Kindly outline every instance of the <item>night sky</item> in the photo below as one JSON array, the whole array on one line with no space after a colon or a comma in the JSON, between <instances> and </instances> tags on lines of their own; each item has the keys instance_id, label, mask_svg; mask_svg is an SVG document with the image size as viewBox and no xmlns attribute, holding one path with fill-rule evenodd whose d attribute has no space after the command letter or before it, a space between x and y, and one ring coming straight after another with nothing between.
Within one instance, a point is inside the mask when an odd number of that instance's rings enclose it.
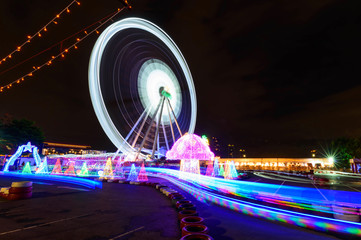
<instances>
[{"instance_id":1,"label":"night sky","mask_svg":"<svg viewBox=\"0 0 361 240\"><path fill-rule=\"evenodd\" d=\"M309 157L310 150L331 139L339 137L361 136L361 93L360 74L361 44L361 1L312 0L298 1L250 1L185 1L153 0L149 1L129 1L133 7L133 11L123 11L115 20L135 16L150 20L167 32L179 47L186 59L193 76L197 95L198 115L195 133L217 136L223 144L233 143L238 148L246 148L248 156L293 157ZM91 51L97 38L94 34L79 44L79 49L70 52L64 59L44 68L20 85L0 94L0 117L6 113L18 118L26 118L34 121L44 131L47 141L86 145L90 145L95 149L116 150L100 126L92 108L88 87L88 64ZM13 55L13 59L0 66L0 84L4 85L25 74L51 56L59 52L60 45L30 61L4 73L8 69L111 13L123 5L117 0L80 0L81 6L71 7L71 14L62 16L58 25L52 25L42 38L34 40L19 53ZM4 57L25 40L27 35L35 33L71 1L19 0L2 0L0 4L0 31L1 35L0 58Z\"/></svg>"}]
</instances>

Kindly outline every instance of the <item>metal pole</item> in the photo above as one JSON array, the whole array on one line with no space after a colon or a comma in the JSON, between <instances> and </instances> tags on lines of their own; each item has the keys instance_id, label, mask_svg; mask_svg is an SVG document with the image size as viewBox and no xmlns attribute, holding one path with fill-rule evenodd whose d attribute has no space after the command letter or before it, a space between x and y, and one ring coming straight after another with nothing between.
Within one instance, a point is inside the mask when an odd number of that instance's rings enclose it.
<instances>
[{"instance_id":1,"label":"metal pole","mask_svg":"<svg viewBox=\"0 0 361 240\"><path fill-rule=\"evenodd\" d=\"M167 148L168 152L169 150L169 146L166 133L163 121L162 120L162 124L163 132L164 136Z\"/></svg>"},{"instance_id":2,"label":"metal pole","mask_svg":"<svg viewBox=\"0 0 361 240\"><path fill-rule=\"evenodd\" d=\"M175 138L172 122L170 112L168 104L166 104L167 106L167 110L169 118L171 130L173 141L173 145L175 142Z\"/></svg>"},{"instance_id":3,"label":"metal pole","mask_svg":"<svg viewBox=\"0 0 361 240\"><path fill-rule=\"evenodd\" d=\"M160 106L162 102L162 99L161 99L157 107L155 112L152 117L151 121L148 128L146 132L139 148L135 156L135 157L134 161L135 160L137 159L140 153L142 148L143 148L145 141L149 133L153 122L156 116Z\"/></svg>"},{"instance_id":4,"label":"metal pole","mask_svg":"<svg viewBox=\"0 0 361 240\"><path fill-rule=\"evenodd\" d=\"M182 135L182 133L178 124L175 114L168 98L167 99L168 103L170 107L172 113L174 117L176 125L180 134L181 137Z\"/></svg>"},{"instance_id":5,"label":"metal pole","mask_svg":"<svg viewBox=\"0 0 361 240\"><path fill-rule=\"evenodd\" d=\"M147 111L147 113L144 119L138 132L132 144L133 149L134 148L137 141L139 137L140 133L141 133L147 118L150 112L151 111Z\"/></svg>"},{"instance_id":6,"label":"metal pole","mask_svg":"<svg viewBox=\"0 0 361 240\"><path fill-rule=\"evenodd\" d=\"M157 140L159 132L159 127L161 120L164 104L165 97L163 95L161 102L162 100L162 103L159 116L157 125L156 130L155 136L154 139L152 153L151 157L153 160L154 156L155 150L157 142L158 142Z\"/></svg>"},{"instance_id":7,"label":"metal pole","mask_svg":"<svg viewBox=\"0 0 361 240\"><path fill-rule=\"evenodd\" d=\"M146 112L147 114L148 106L143 112L141 115L138 119L134 126L133 126L131 130L128 134L125 139L126 142L128 139L131 135L141 120L145 114Z\"/></svg>"}]
</instances>

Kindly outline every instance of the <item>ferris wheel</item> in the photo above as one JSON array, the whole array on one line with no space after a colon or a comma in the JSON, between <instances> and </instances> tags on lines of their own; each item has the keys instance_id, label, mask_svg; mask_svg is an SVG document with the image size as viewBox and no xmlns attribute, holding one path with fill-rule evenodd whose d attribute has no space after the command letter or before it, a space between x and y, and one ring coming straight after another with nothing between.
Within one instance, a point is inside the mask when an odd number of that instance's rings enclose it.
<instances>
[{"instance_id":1,"label":"ferris wheel","mask_svg":"<svg viewBox=\"0 0 361 240\"><path fill-rule=\"evenodd\" d=\"M168 151L177 139L187 132L193 133L196 121L196 95L192 77L184 57L174 42L164 31L154 24L141 18L127 18L112 24L101 34L96 42L91 55L89 67L89 86L92 103L97 117L105 133L115 146L124 154L135 154L136 158L140 156L144 158L146 154L151 154L151 159L156 155L161 156L162 151Z\"/></svg>"}]
</instances>

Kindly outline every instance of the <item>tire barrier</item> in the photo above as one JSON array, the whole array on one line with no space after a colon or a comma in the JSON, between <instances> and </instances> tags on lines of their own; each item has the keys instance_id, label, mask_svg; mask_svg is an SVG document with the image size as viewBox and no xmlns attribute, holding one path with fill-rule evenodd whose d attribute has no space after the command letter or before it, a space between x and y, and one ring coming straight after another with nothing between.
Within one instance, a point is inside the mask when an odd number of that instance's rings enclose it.
<instances>
[{"instance_id":1,"label":"tire barrier","mask_svg":"<svg viewBox=\"0 0 361 240\"><path fill-rule=\"evenodd\" d=\"M191 203L191 201L184 199L177 201L176 204L176 208L180 207L179 206L179 205L187 203Z\"/></svg>"},{"instance_id":2,"label":"tire barrier","mask_svg":"<svg viewBox=\"0 0 361 240\"><path fill-rule=\"evenodd\" d=\"M190 216L198 216L198 212L195 210L181 210L183 211L179 211L178 214L178 219L180 222L182 218Z\"/></svg>"},{"instance_id":3,"label":"tire barrier","mask_svg":"<svg viewBox=\"0 0 361 240\"><path fill-rule=\"evenodd\" d=\"M1 188L0 192L0 196L7 199L8 200L13 200L28 199L32 197L32 182L28 181L23 181L19 182L12 182L11 187L9 188Z\"/></svg>"},{"instance_id":4,"label":"tire barrier","mask_svg":"<svg viewBox=\"0 0 361 240\"><path fill-rule=\"evenodd\" d=\"M25 193L32 192L32 187L10 187L9 190L9 194L14 194Z\"/></svg>"},{"instance_id":5,"label":"tire barrier","mask_svg":"<svg viewBox=\"0 0 361 240\"><path fill-rule=\"evenodd\" d=\"M192 234L196 234L200 233L202 234L206 234L208 233L208 229L207 226L200 224L189 224L191 225L186 225L186 226L182 228L182 237L188 235Z\"/></svg>"},{"instance_id":6,"label":"tire barrier","mask_svg":"<svg viewBox=\"0 0 361 240\"><path fill-rule=\"evenodd\" d=\"M187 235L181 238L180 240L212 240L214 239L210 236L206 234L202 234L198 233L199 234L193 234Z\"/></svg>"},{"instance_id":7,"label":"tire barrier","mask_svg":"<svg viewBox=\"0 0 361 240\"><path fill-rule=\"evenodd\" d=\"M190 217L185 217L181 219L180 226L182 230L185 226L193 224L202 224L203 226L204 219L198 216L188 216Z\"/></svg>"},{"instance_id":8,"label":"tire barrier","mask_svg":"<svg viewBox=\"0 0 361 240\"><path fill-rule=\"evenodd\" d=\"M12 182L11 187L15 188L24 187L30 187L32 186L32 182L30 181L21 181L19 182Z\"/></svg>"},{"instance_id":9,"label":"tire barrier","mask_svg":"<svg viewBox=\"0 0 361 240\"><path fill-rule=\"evenodd\" d=\"M179 205L177 209L178 211L189 210L196 210L196 206L194 204L190 203L187 203Z\"/></svg>"}]
</instances>

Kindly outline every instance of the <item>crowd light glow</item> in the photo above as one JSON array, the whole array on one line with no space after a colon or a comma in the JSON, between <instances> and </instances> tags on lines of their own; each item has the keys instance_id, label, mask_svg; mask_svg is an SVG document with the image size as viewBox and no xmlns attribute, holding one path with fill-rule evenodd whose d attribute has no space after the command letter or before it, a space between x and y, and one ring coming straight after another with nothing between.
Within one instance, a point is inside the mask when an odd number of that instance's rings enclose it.
<instances>
[{"instance_id":1,"label":"crowd light glow","mask_svg":"<svg viewBox=\"0 0 361 240\"><path fill-rule=\"evenodd\" d=\"M352 222L307 214L290 211L248 202L224 196L210 192L201 187L197 186L195 187L186 182L182 182L170 176L177 176L177 171L168 169L148 168L148 172L159 173L154 176L166 179L191 194L200 201L209 201L221 206L226 207L241 213L274 221L282 222L302 227L329 232L336 232L354 235L361 236L361 223ZM202 180L206 179L210 183L220 180L222 184L229 182L240 182L238 181L219 179L203 176L201 176L197 179ZM261 184L262 185L272 185L270 184ZM303 188L295 187L297 189L301 189ZM261 185L259 184L253 183L256 185Z\"/></svg>"}]
</instances>

